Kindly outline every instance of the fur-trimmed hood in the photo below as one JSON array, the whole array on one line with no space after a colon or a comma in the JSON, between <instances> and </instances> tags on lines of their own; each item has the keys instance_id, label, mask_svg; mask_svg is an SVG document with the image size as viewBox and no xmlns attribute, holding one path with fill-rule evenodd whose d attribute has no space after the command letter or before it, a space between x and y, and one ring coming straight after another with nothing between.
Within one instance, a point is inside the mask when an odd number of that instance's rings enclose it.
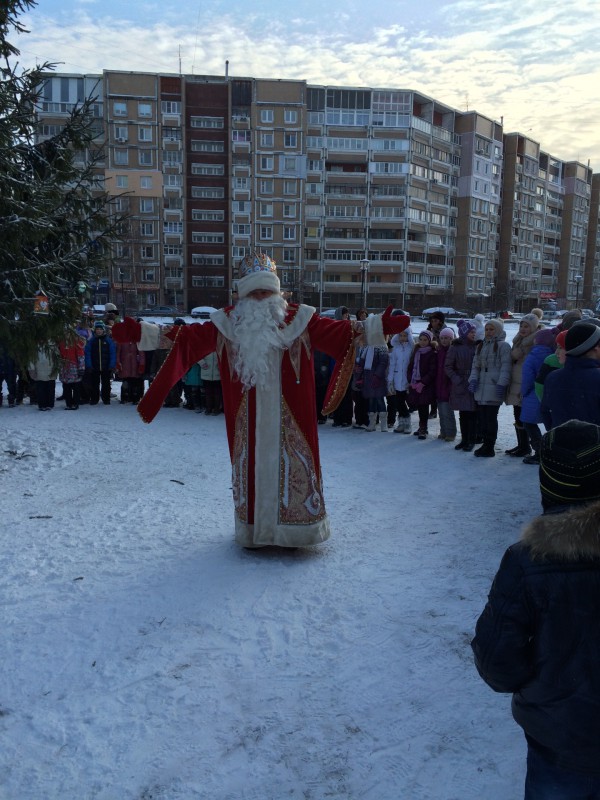
<instances>
[{"instance_id":1,"label":"fur-trimmed hood","mask_svg":"<svg viewBox=\"0 0 600 800\"><path fill-rule=\"evenodd\" d=\"M600 558L600 500L596 502L579 506L573 506L559 514L546 514L533 519L525 528L522 535L522 543L530 548L532 559L540 561L546 558L570 561L586 560Z\"/></svg>"}]
</instances>

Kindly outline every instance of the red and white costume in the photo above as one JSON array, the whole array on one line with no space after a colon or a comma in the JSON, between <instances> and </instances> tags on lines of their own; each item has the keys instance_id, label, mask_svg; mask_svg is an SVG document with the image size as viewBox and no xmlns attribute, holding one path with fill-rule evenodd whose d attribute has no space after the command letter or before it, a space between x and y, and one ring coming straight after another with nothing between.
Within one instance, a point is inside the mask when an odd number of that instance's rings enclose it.
<instances>
[{"instance_id":1,"label":"red and white costume","mask_svg":"<svg viewBox=\"0 0 600 800\"><path fill-rule=\"evenodd\" d=\"M352 372L354 355L352 322L321 318L311 306L289 304L282 334L285 350L272 350L268 357L279 360L279 368L274 370L276 385L245 390L232 367L235 357L229 308L214 312L209 323L180 326L172 332L174 343L170 353L138 407L142 419L149 423L156 416L170 388L195 363L215 350L219 360L227 433L232 466L236 541L247 548L273 545L292 547L311 545L325 541L330 534L323 495L317 431L313 350L320 350L335 359L336 367L328 389L323 414L331 413L342 399ZM113 327L113 338L138 340L146 324L128 320ZM389 312L384 315L383 326L386 333L397 333L409 324L409 316L390 317Z\"/></svg>"}]
</instances>

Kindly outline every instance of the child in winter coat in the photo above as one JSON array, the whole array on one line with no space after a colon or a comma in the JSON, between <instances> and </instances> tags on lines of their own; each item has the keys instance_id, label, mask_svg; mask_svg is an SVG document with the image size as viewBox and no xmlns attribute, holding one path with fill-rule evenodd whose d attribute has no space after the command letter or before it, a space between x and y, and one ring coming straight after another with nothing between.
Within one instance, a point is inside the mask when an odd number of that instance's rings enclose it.
<instances>
[{"instance_id":1,"label":"child in winter coat","mask_svg":"<svg viewBox=\"0 0 600 800\"><path fill-rule=\"evenodd\" d=\"M111 381L111 374L116 365L116 345L110 336L107 336L106 326L103 321L97 320L94 325L94 335L87 343L85 347L85 366L89 373L90 405L97 405L101 397L104 405L110 404Z\"/></svg>"},{"instance_id":2,"label":"child in winter coat","mask_svg":"<svg viewBox=\"0 0 600 800\"><path fill-rule=\"evenodd\" d=\"M391 340L391 350L389 360L387 381L388 385L388 394L395 392L398 420L393 432L411 434L411 416L407 401L408 395L408 368L414 348L412 330L410 326L400 333L393 336Z\"/></svg>"},{"instance_id":3,"label":"child in winter coat","mask_svg":"<svg viewBox=\"0 0 600 800\"><path fill-rule=\"evenodd\" d=\"M438 438L451 443L456 437L456 422L454 414L449 402L451 386L451 382L445 371L445 363L452 343L454 339L454 331L447 327L440 330L439 345L437 353L436 394L440 431Z\"/></svg>"},{"instance_id":4,"label":"child in winter coat","mask_svg":"<svg viewBox=\"0 0 600 800\"><path fill-rule=\"evenodd\" d=\"M435 399L435 388L437 369L437 361L436 346L433 341L433 334L427 330L421 333L414 348L408 369L409 382L408 399L409 406L417 409L419 420L419 427L416 434L420 440L426 439L428 434L428 422L430 405Z\"/></svg>"},{"instance_id":5,"label":"child in winter coat","mask_svg":"<svg viewBox=\"0 0 600 800\"><path fill-rule=\"evenodd\" d=\"M455 446L455 450L473 451L477 433L477 419L476 404L472 393L470 393L468 387L476 346L475 340L476 332L476 325L469 320L459 320L458 325L459 335L452 343L445 361L445 371L450 381L450 391L449 402L451 409L459 412L459 421L461 436L460 442Z\"/></svg>"},{"instance_id":6,"label":"child in winter coat","mask_svg":"<svg viewBox=\"0 0 600 800\"><path fill-rule=\"evenodd\" d=\"M57 348L48 344L47 346L40 346L35 360L29 364L28 371L31 378L35 383L35 391L39 411L47 411L53 409L55 402L55 389L56 379L58 372L56 363L57 359Z\"/></svg>"},{"instance_id":7,"label":"child in winter coat","mask_svg":"<svg viewBox=\"0 0 600 800\"><path fill-rule=\"evenodd\" d=\"M495 318L487 321L485 325L485 338L477 346L469 379L469 391L473 394L478 405L479 428L483 439L483 445L474 451L474 455L480 457L495 457L494 446L497 438L498 426L497 418L500 405L503 403L510 380L512 363L510 346L505 340L504 324L501 319Z\"/></svg>"},{"instance_id":8,"label":"child in winter coat","mask_svg":"<svg viewBox=\"0 0 600 800\"><path fill-rule=\"evenodd\" d=\"M552 329L547 328L536 331L534 341L534 346L526 357L522 367L521 394L521 410L520 419L534 453L526 455L523 459L523 463L530 464L540 464L539 454L542 436L538 425L542 421L541 414L541 405L535 390L536 377L546 358L554 352L555 335Z\"/></svg>"},{"instance_id":9,"label":"child in winter coat","mask_svg":"<svg viewBox=\"0 0 600 800\"><path fill-rule=\"evenodd\" d=\"M62 384L65 403L65 410L75 410L79 409L82 379L85 370L84 339L78 334L73 342L62 342L59 346L60 360L61 358L59 377Z\"/></svg>"},{"instance_id":10,"label":"child in winter coat","mask_svg":"<svg viewBox=\"0 0 600 800\"><path fill-rule=\"evenodd\" d=\"M510 383L505 404L513 406L517 442L516 446L505 451L508 456L521 457L529 455L531 451L528 436L521 421L521 410L522 394L521 390L522 370L525 359L534 346L534 340L539 324L539 318L534 313L523 315L519 325L519 331L513 340L511 351L512 366Z\"/></svg>"}]
</instances>

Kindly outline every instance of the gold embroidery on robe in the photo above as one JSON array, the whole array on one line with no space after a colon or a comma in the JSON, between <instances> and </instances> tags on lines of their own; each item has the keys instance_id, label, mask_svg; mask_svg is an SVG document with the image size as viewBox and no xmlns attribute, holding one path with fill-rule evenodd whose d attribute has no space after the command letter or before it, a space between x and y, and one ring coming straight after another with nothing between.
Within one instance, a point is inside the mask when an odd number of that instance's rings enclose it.
<instances>
[{"instance_id":1,"label":"gold embroidery on robe","mask_svg":"<svg viewBox=\"0 0 600 800\"><path fill-rule=\"evenodd\" d=\"M280 487L279 520L281 524L310 524L324 518L326 514L322 490L321 475L317 473L312 452L296 420L292 414L286 402L282 399L280 471Z\"/></svg>"},{"instance_id":2,"label":"gold embroidery on robe","mask_svg":"<svg viewBox=\"0 0 600 800\"><path fill-rule=\"evenodd\" d=\"M248 449L248 396L245 392L242 397L235 423L234 446L232 456L232 484L234 505L238 518L244 522L248 522L248 460L249 456Z\"/></svg>"}]
</instances>

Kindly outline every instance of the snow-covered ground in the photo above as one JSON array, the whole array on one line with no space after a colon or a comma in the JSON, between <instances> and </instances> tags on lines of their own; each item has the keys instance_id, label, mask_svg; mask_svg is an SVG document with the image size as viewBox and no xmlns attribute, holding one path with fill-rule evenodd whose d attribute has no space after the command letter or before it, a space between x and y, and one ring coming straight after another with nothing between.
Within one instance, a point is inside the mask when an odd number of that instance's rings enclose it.
<instances>
[{"instance_id":1,"label":"snow-covered ground","mask_svg":"<svg viewBox=\"0 0 600 800\"><path fill-rule=\"evenodd\" d=\"M514 443L511 408L502 408L496 459L478 459L436 439L437 420L426 442L398 434L320 427L321 454L332 538L320 547L290 552L277 550L243 551L234 546L229 464L223 418L164 408L151 426L142 425L132 405L85 406L67 415L60 401L52 412L40 413L34 405L0 409L2 676L0 687L0 797L4 800L379 800L506 800L523 796L525 742L510 714L510 697L495 694L482 683L473 666L469 642L504 548L518 537L522 524L540 511L537 469L502 453Z\"/></svg>"}]
</instances>

